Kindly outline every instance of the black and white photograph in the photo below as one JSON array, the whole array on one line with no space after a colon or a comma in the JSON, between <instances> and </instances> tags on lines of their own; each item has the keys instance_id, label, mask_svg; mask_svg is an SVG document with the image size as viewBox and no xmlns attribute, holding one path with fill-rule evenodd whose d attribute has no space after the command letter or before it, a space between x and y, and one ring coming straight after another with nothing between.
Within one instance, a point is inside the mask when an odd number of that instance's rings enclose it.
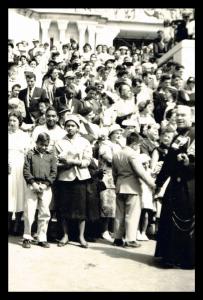
<instances>
[{"instance_id":1,"label":"black and white photograph","mask_svg":"<svg viewBox=\"0 0 203 300\"><path fill-rule=\"evenodd\" d=\"M8 292L195 292L195 8L8 8Z\"/></svg>"}]
</instances>

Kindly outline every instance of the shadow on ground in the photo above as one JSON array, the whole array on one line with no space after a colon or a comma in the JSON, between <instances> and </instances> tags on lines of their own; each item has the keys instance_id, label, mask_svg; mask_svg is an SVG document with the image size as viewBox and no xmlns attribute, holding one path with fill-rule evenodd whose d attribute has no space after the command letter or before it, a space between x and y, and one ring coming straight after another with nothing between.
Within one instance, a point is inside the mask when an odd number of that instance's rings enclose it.
<instances>
[{"instance_id":1,"label":"shadow on ground","mask_svg":"<svg viewBox=\"0 0 203 300\"><path fill-rule=\"evenodd\" d=\"M113 258L120 258L129 259L135 261L136 261L139 263L145 264L149 266L155 266L153 256L145 254L134 252L129 252L125 250L127 249L118 248L114 246L111 248L97 247L97 246L91 249L93 250L100 251L104 254L109 256ZM137 249L133 250L136 251L136 250Z\"/></svg>"}]
</instances>

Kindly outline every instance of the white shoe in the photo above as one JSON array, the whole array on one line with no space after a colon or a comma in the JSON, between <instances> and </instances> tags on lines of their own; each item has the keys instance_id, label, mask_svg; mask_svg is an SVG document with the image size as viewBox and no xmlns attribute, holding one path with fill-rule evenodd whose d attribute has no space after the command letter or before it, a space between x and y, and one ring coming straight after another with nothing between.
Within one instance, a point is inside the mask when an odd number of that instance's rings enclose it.
<instances>
[{"instance_id":1,"label":"white shoe","mask_svg":"<svg viewBox=\"0 0 203 300\"><path fill-rule=\"evenodd\" d=\"M102 235L103 239L107 240L108 241L113 243L114 240L110 235L108 231L105 231Z\"/></svg>"},{"instance_id":2,"label":"white shoe","mask_svg":"<svg viewBox=\"0 0 203 300\"><path fill-rule=\"evenodd\" d=\"M142 235L138 229L137 234L137 239L138 241L142 241Z\"/></svg>"},{"instance_id":3,"label":"white shoe","mask_svg":"<svg viewBox=\"0 0 203 300\"><path fill-rule=\"evenodd\" d=\"M149 240L145 233L142 233L142 241L148 241Z\"/></svg>"}]
</instances>

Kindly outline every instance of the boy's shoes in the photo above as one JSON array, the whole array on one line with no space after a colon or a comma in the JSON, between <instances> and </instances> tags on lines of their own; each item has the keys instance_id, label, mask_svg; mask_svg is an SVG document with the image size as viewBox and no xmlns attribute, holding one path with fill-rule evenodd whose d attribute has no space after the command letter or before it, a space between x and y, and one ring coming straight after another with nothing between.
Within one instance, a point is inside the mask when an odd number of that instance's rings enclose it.
<instances>
[{"instance_id":1,"label":"boy's shoes","mask_svg":"<svg viewBox=\"0 0 203 300\"><path fill-rule=\"evenodd\" d=\"M37 245L42 247L45 248L50 248L50 244L47 242L38 242L38 244Z\"/></svg>"},{"instance_id":2,"label":"boy's shoes","mask_svg":"<svg viewBox=\"0 0 203 300\"><path fill-rule=\"evenodd\" d=\"M121 239L115 239L113 243L114 246L117 246L120 247L118 246L123 247L124 245L124 241Z\"/></svg>"},{"instance_id":3,"label":"boy's shoes","mask_svg":"<svg viewBox=\"0 0 203 300\"><path fill-rule=\"evenodd\" d=\"M102 238L112 243L113 243L114 240L113 239L110 235L108 231L106 231L102 234Z\"/></svg>"},{"instance_id":4,"label":"boy's shoes","mask_svg":"<svg viewBox=\"0 0 203 300\"><path fill-rule=\"evenodd\" d=\"M31 241L27 239L24 239L23 242L22 247L25 248L31 248Z\"/></svg>"},{"instance_id":5,"label":"boy's shoes","mask_svg":"<svg viewBox=\"0 0 203 300\"><path fill-rule=\"evenodd\" d=\"M141 247L141 244L140 244L135 241L127 241L129 242L125 242L124 247L136 248Z\"/></svg>"},{"instance_id":6,"label":"boy's shoes","mask_svg":"<svg viewBox=\"0 0 203 300\"><path fill-rule=\"evenodd\" d=\"M38 245L38 241L37 238L32 238L34 239L30 240L30 243L33 245Z\"/></svg>"}]
</instances>

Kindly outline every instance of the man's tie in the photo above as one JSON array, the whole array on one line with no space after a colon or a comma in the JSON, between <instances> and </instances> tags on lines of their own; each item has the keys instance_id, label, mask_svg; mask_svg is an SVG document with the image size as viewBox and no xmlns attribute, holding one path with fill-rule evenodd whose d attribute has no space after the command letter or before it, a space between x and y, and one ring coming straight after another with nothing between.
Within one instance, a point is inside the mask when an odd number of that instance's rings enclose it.
<instances>
[{"instance_id":1,"label":"man's tie","mask_svg":"<svg viewBox=\"0 0 203 300\"><path fill-rule=\"evenodd\" d=\"M31 89L29 89L29 106L32 98L31 92Z\"/></svg>"}]
</instances>

